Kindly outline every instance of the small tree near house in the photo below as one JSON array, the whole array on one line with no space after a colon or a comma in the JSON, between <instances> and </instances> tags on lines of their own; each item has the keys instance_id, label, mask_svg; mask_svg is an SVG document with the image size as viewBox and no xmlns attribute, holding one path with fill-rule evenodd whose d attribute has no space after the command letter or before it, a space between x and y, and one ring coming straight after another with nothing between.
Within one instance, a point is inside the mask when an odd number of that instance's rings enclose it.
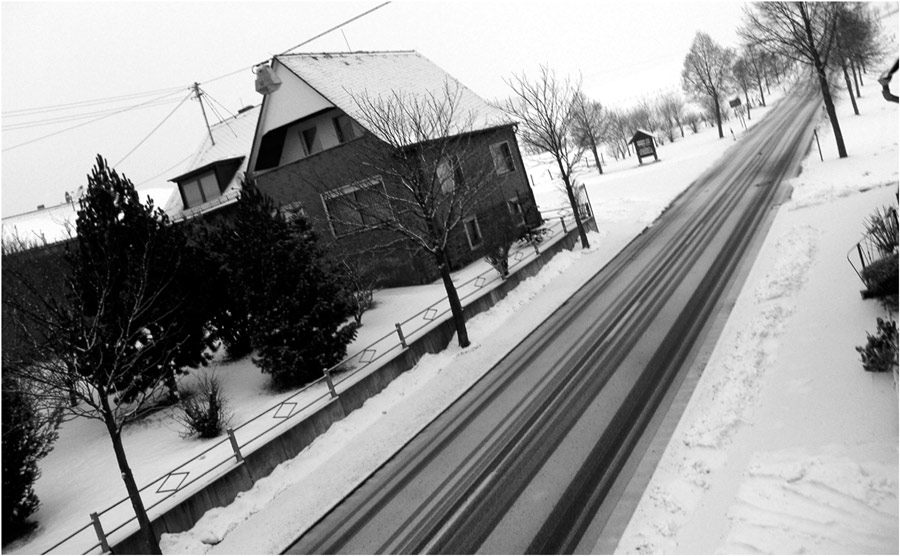
<instances>
[{"instance_id":1,"label":"small tree near house","mask_svg":"<svg viewBox=\"0 0 900 556\"><path fill-rule=\"evenodd\" d=\"M45 291L24 282L28 276L4 267L3 281L14 280L29 290L29 296L3 297L13 321L3 323L18 328L27 344L26 349L3 353L3 374L24 382L44 407L104 422L148 553L160 553L122 442L123 427L141 417L144 410L169 392L177 370L205 363L211 340L202 326L207 299L193 289L189 249L181 228L169 225L165 214L141 203L130 181L114 172L99 155L78 210L76 240L67 247L66 258L71 272L62 291Z\"/></svg>"},{"instance_id":2,"label":"small tree near house","mask_svg":"<svg viewBox=\"0 0 900 556\"><path fill-rule=\"evenodd\" d=\"M499 104L500 108L520 122L519 133L526 146L534 153L549 153L557 163L580 237L582 248L590 248L585 228L580 216L575 190L574 169L582 159L585 149L576 140L574 132L577 119L576 99L580 93L580 84L573 83L568 79L558 80L554 71L541 66L540 75L532 81L524 75L515 75L505 81L512 91L511 97Z\"/></svg>"},{"instance_id":3,"label":"small tree near house","mask_svg":"<svg viewBox=\"0 0 900 556\"><path fill-rule=\"evenodd\" d=\"M370 133L342 147L353 164L346 165L342 172L308 176L309 184L320 192L328 210L328 224L336 237L357 236L380 242L377 247L410 246L427 254L439 272L447 295L459 345L464 348L470 344L464 311L451 275L450 247L452 241L475 214L476 209L497 194L497 160L503 165L511 152L486 152L479 140L479 132L475 124L477 115L462 110L462 89L458 84L447 81L442 89L419 94L396 90L385 96L353 95L352 99L358 109L356 116ZM337 182L351 185L336 189L331 186Z\"/></svg>"},{"instance_id":4,"label":"small tree near house","mask_svg":"<svg viewBox=\"0 0 900 556\"><path fill-rule=\"evenodd\" d=\"M227 300L222 308L246 313L241 326L245 324L251 347L255 352L254 361L279 389L296 387L319 379L324 371L340 362L346 354L346 346L355 338L357 325L345 321L353 314L338 274L326 260L308 221L300 215L288 217L275 206L274 202L256 189L252 183L245 183L232 219L220 222L218 233L228 240L206 244L224 250L216 258L229 261L223 276Z\"/></svg>"}]
</instances>

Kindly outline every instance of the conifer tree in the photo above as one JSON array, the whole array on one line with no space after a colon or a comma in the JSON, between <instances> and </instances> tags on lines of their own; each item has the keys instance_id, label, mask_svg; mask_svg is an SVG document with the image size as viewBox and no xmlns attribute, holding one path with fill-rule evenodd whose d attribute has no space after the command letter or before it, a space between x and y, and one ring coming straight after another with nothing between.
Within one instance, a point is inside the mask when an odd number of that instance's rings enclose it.
<instances>
[{"instance_id":1,"label":"conifer tree","mask_svg":"<svg viewBox=\"0 0 900 556\"><path fill-rule=\"evenodd\" d=\"M357 324L346 320L354 314L342 289L338 274L326 261L307 220L299 215L289 218L277 210L273 202L246 183L234 219L225 225L230 273L229 302L245 312L252 346L256 353L255 361L264 372L271 375L276 386L282 388L298 386L320 378L324 370L338 363L346 354L346 345L356 336Z\"/></svg>"}]
</instances>

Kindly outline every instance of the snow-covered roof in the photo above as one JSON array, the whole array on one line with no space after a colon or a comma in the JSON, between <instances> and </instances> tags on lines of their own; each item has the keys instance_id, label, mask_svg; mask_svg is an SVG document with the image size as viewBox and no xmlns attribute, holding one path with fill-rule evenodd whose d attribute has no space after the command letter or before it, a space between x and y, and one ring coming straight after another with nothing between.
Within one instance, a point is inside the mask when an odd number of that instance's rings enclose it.
<instances>
[{"instance_id":1,"label":"snow-covered roof","mask_svg":"<svg viewBox=\"0 0 900 556\"><path fill-rule=\"evenodd\" d=\"M210 126L212 140L208 134L197 150L192 160L178 175L168 181L176 182L184 177L220 162L231 160L241 159L239 169L225 189L220 197L189 209L185 210L179 189L176 186L162 209L174 219L194 216L236 201L240 193L241 185L246 169L258 118L260 111L260 105L240 111L236 116Z\"/></svg>"},{"instance_id":2,"label":"snow-covered roof","mask_svg":"<svg viewBox=\"0 0 900 556\"><path fill-rule=\"evenodd\" d=\"M470 113L474 117L473 130L480 130L514 123L505 113L493 107L438 66L415 51L383 51L377 52L323 53L304 53L280 55L275 58L288 68L325 98L365 127L367 122L354 98L366 97L371 100L390 98L394 94L411 95L421 99L430 94L441 100L445 87L449 86L452 91L459 90L460 100L458 108L459 124L463 124Z\"/></svg>"},{"instance_id":3,"label":"snow-covered roof","mask_svg":"<svg viewBox=\"0 0 900 556\"><path fill-rule=\"evenodd\" d=\"M38 245L54 243L65 240L75 235L75 226L77 203L64 203L59 205L43 208L2 219L2 236L4 241L19 239L30 245Z\"/></svg>"}]
</instances>

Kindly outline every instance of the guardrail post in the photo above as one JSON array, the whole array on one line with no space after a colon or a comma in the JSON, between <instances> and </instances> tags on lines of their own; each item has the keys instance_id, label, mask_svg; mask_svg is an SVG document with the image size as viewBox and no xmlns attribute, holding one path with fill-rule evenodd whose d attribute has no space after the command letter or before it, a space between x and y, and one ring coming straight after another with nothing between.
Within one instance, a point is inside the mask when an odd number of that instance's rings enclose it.
<instances>
[{"instance_id":1,"label":"guardrail post","mask_svg":"<svg viewBox=\"0 0 900 556\"><path fill-rule=\"evenodd\" d=\"M99 515L95 512L90 514L91 519L93 524L96 535L100 542L102 551L105 553L111 552L107 539L100 522Z\"/></svg>"},{"instance_id":2,"label":"guardrail post","mask_svg":"<svg viewBox=\"0 0 900 556\"><path fill-rule=\"evenodd\" d=\"M333 399L338 397L329 369L324 372L327 386L330 394Z\"/></svg>"},{"instance_id":3,"label":"guardrail post","mask_svg":"<svg viewBox=\"0 0 900 556\"><path fill-rule=\"evenodd\" d=\"M240 464L243 462L243 458L240 449L239 445L234 434L234 430L228 427L227 432L234 454L237 463Z\"/></svg>"},{"instance_id":4,"label":"guardrail post","mask_svg":"<svg viewBox=\"0 0 900 556\"><path fill-rule=\"evenodd\" d=\"M406 342L405 337L402 331L401 324L397 323L396 322L395 327L398 335L402 346L404 348L408 348L408 346Z\"/></svg>"},{"instance_id":5,"label":"guardrail post","mask_svg":"<svg viewBox=\"0 0 900 556\"><path fill-rule=\"evenodd\" d=\"M560 219L562 227L564 234L568 233L567 232L567 230L564 218L563 216L560 216Z\"/></svg>"}]
</instances>

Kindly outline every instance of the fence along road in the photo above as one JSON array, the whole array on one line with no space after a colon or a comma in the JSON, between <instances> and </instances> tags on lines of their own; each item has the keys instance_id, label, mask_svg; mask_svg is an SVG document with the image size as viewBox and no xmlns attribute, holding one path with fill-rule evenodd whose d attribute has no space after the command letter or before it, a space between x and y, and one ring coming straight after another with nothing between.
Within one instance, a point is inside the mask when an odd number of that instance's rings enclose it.
<instances>
[{"instance_id":1,"label":"fence along road","mask_svg":"<svg viewBox=\"0 0 900 556\"><path fill-rule=\"evenodd\" d=\"M600 507L615 503L605 497L674 378L690 361L691 349L704 339L702 332L753 239L764 231L765 215L783 192L782 181L796 174L802 156L808 148L818 104L814 93L807 91L787 98L695 183L672 206L654 226L641 235L457 401L316 524L299 535L285 553L568 553L589 551L602 533Z\"/></svg>"}]
</instances>

